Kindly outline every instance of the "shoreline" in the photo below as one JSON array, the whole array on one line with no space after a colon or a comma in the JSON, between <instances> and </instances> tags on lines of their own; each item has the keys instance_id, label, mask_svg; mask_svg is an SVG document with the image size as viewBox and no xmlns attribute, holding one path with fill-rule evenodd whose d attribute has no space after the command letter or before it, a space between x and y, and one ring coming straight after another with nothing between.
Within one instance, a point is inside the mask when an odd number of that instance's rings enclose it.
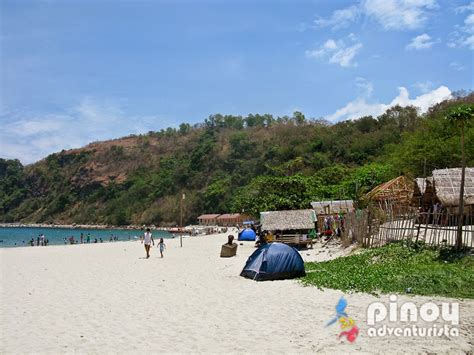
<instances>
[{"instance_id":1,"label":"shoreline","mask_svg":"<svg viewBox=\"0 0 474 355\"><path fill-rule=\"evenodd\" d=\"M105 225L99 224L59 224L37 223L21 223L15 222L13 223L0 223L0 228L55 228L78 229L92 229L105 230L110 229L133 230L141 230L149 226L139 226L135 225L123 226ZM153 225L148 227L157 230L166 230L166 227L157 227Z\"/></svg>"},{"instance_id":2,"label":"shoreline","mask_svg":"<svg viewBox=\"0 0 474 355\"><path fill-rule=\"evenodd\" d=\"M218 226L190 225L179 227L161 227L153 224L147 225L141 225L131 224L124 226L116 226L109 224L80 224L74 223L70 224L42 223L29 223L13 222L11 223L0 223L0 228L57 228L80 229L97 229L104 230L111 229L134 230L142 230L149 228L152 230L161 230L169 232L187 232L192 229L206 230L207 229L228 229L237 228L234 226Z\"/></svg>"},{"instance_id":3,"label":"shoreline","mask_svg":"<svg viewBox=\"0 0 474 355\"><path fill-rule=\"evenodd\" d=\"M193 228L201 230L211 228L217 229L226 228L235 228L233 227L211 226L192 225L181 227L162 227L154 225L137 225L117 226L113 225L91 224L59 224L37 223L24 223L14 222L12 223L0 223L0 228L41 228L74 229L109 230L109 229L126 230L144 230L147 228L158 231L167 231L172 233L187 232Z\"/></svg>"}]
</instances>

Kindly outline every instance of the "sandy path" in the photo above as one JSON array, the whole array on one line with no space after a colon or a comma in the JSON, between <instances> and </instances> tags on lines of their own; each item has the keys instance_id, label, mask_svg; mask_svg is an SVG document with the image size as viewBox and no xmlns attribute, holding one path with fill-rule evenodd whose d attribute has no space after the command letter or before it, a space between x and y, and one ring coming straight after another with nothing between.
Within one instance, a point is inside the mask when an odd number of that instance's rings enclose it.
<instances>
[{"instance_id":1,"label":"sandy path","mask_svg":"<svg viewBox=\"0 0 474 355\"><path fill-rule=\"evenodd\" d=\"M238 246L238 256L233 258L219 258L220 246L227 238L223 235L188 238L184 239L184 247L180 248L178 239L168 240L164 258L160 259L156 246L152 251L152 258L145 260L143 246L138 242L125 242L97 244L6 249L0 249L1 274L0 333L0 353L35 352L61 353L66 352L96 353L111 352L272 352L339 352L440 353L473 351L474 301L461 301L460 337L423 338L369 337L366 333L366 309L369 303L377 300L388 301L387 295L380 298L364 294L346 295L349 305L347 310L361 328L361 334L354 344L337 339L338 326L325 328L325 323L334 315L334 307L343 292L302 286L295 280L268 282L257 282L242 278L239 274L248 256L255 250L251 242ZM328 252L317 248L301 253L306 260L322 260L330 257ZM401 296L400 301L410 300L419 304L432 298ZM435 298L436 304L447 299ZM344 252L332 252L333 256Z\"/></svg>"}]
</instances>

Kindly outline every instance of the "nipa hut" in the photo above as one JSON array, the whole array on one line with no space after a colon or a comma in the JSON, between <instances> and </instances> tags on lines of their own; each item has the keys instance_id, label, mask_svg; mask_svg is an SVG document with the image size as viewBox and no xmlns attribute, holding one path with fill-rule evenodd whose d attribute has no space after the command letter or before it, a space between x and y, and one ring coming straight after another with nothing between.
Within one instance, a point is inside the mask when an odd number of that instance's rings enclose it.
<instances>
[{"instance_id":1,"label":"nipa hut","mask_svg":"<svg viewBox=\"0 0 474 355\"><path fill-rule=\"evenodd\" d=\"M412 201L413 206L421 207L423 211L428 211L430 207L434 205L437 201L434 191L433 180L432 176L427 178L415 178L414 191Z\"/></svg>"},{"instance_id":2,"label":"nipa hut","mask_svg":"<svg viewBox=\"0 0 474 355\"><path fill-rule=\"evenodd\" d=\"M316 213L317 217L318 232L320 233L325 232L330 230L334 232L339 228L341 228L343 223L344 215L355 211L353 200L336 200L334 201L319 201L311 202L312 207Z\"/></svg>"},{"instance_id":3,"label":"nipa hut","mask_svg":"<svg viewBox=\"0 0 474 355\"><path fill-rule=\"evenodd\" d=\"M461 168L452 168L450 169L439 169L433 171L433 182L435 195L443 207L452 213L458 213L460 189L461 183ZM474 213L474 168L465 168L464 201L464 214L470 214Z\"/></svg>"},{"instance_id":4,"label":"nipa hut","mask_svg":"<svg viewBox=\"0 0 474 355\"><path fill-rule=\"evenodd\" d=\"M311 206L315 211L317 215L327 215L332 214L349 213L354 211L354 207L353 200L337 200L333 201L319 201L311 202Z\"/></svg>"},{"instance_id":5,"label":"nipa hut","mask_svg":"<svg viewBox=\"0 0 474 355\"><path fill-rule=\"evenodd\" d=\"M314 210L310 209L303 210L270 211L260 213L261 229L265 231L306 231L315 229L316 215Z\"/></svg>"},{"instance_id":6,"label":"nipa hut","mask_svg":"<svg viewBox=\"0 0 474 355\"><path fill-rule=\"evenodd\" d=\"M367 199L376 202L380 208L386 211L402 210L411 205L415 182L411 179L410 179L405 176L400 176L389 181L379 185L366 194Z\"/></svg>"}]
</instances>

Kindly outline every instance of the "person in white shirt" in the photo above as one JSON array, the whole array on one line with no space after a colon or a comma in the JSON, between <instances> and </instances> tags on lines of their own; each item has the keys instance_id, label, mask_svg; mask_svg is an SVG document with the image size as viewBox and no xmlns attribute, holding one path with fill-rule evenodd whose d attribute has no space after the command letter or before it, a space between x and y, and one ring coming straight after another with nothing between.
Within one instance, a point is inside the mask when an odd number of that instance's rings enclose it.
<instances>
[{"instance_id":1,"label":"person in white shirt","mask_svg":"<svg viewBox=\"0 0 474 355\"><path fill-rule=\"evenodd\" d=\"M154 240L150 231L150 228L147 228L143 238L142 243L144 243L146 252L146 258L150 258L150 254L149 253L151 244L152 242L154 246Z\"/></svg>"}]
</instances>

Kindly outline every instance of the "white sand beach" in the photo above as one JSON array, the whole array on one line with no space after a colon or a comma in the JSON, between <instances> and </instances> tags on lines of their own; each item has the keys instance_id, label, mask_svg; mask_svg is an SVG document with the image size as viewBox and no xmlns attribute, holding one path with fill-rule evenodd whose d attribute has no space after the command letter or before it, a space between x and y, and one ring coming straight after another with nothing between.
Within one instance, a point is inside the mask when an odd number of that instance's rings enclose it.
<instances>
[{"instance_id":1,"label":"white sand beach","mask_svg":"<svg viewBox=\"0 0 474 355\"><path fill-rule=\"evenodd\" d=\"M297 280L256 282L239 276L247 258L255 249L251 241L238 246L237 256L232 258L219 258L220 246L227 241L226 235L217 235L183 238L183 248L179 247L179 238L166 241L165 257L161 259L155 244L150 259L144 259L145 251L140 242L129 242L1 249L0 353L126 353L130 352L243 353L350 353L354 352L377 353L471 353L474 348L474 301L441 298L399 296L399 302L412 301L419 305L429 300L436 302L460 301L460 314L459 337L369 337L366 331L366 309L370 303L378 300L388 304L388 296L377 297L365 294L347 294L347 313L355 320L362 333L353 344L337 337L340 331L338 325L325 327L327 321L334 317L336 304L343 292L302 286ZM346 253L334 249L317 247L300 252L305 260L322 260Z\"/></svg>"}]
</instances>

